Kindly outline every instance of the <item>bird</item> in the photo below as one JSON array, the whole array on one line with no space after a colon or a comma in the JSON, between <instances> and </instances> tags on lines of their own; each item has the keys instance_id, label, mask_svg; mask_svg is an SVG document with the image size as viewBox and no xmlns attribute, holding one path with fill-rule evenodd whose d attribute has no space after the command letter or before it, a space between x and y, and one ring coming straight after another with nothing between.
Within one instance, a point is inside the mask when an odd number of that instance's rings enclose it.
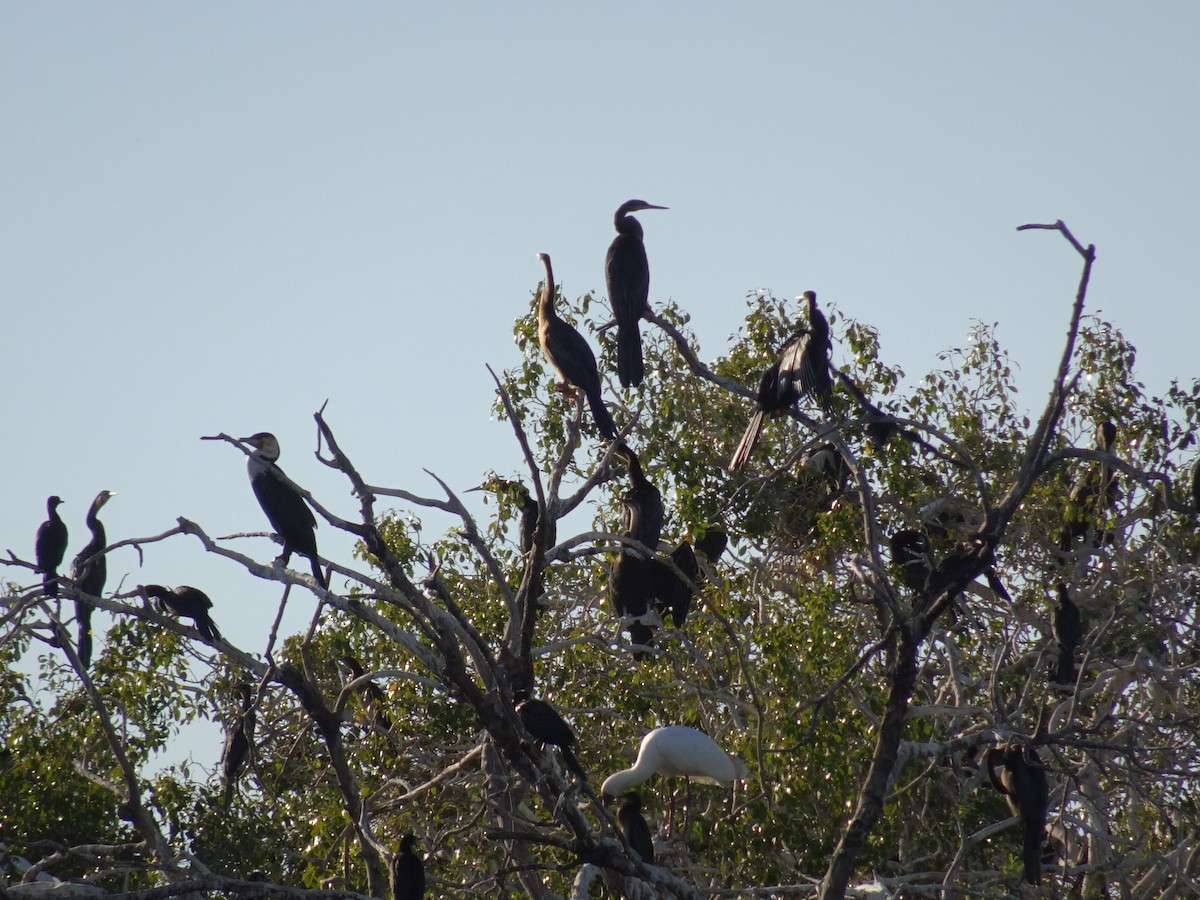
<instances>
[{"instance_id":1,"label":"bird","mask_svg":"<svg viewBox=\"0 0 1200 900\"><path fill-rule=\"evenodd\" d=\"M57 570L64 558L68 543L68 529L56 510L63 501L57 495L48 497L47 504L48 518L37 529L35 548L35 558L38 572L43 573L43 591L47 597L57 597L59 593L58 576Z\"/></svg>"},{"instance_id":2,"label":"bird","mask_svg":"<svg viewBox=\"0 0 1200 900\"><path fill-rule=\"evenodd\" d=\"M691 726L671 725L656 728L647 733L640 744L636 760L632 767L610 775L601 785L601 794L610 797L620 796L657 774L665 776L683 776L702 783L730 785L747 777L747 771L741 761L729 755L709 735Z\"/></svg>"},{"instance_id":3,"label":"bird","mask_svg":"<svg viewBox=\"0 0 1200 900\"><path fill-rule=\"evenodd\" d=\"M892 563L900 568L902 582L910 589L919 593L924 592L928 589L932 566L928 539L923 532L915 529L899 529L889 539Z\"/></svg>"},{"instance_id":4,"label":"bird","mask_svg":"<svg viewBox=\"0 0 1200 900\"><path fill-rule=\"evenodd\" d=\"M683 628L695 591L701 579L701 572L693 547L689 541L683 539L671 553L671 559L687 580L681 578L662 562L655 561L656 584L655 595L655 605L661 615L669 613L676 629Z\"/></svg>"},{"instance_id":5,"label":"bird","mask_svg":"<svg viewBox=\"0 0 1200 900\"><path fill-rule=\"evenodd\" d=\"M1200 514L1200 458L1193 466L1191 489L1191 494L1193 509Z\"/></svg>"},{"instance_id":6,"label":"bird","mask_svg":"<svg viewBox=\"0 0 1200 900\"><path fill-rule=\"evenodd\" d=\"M605 439L615 439L617 428L603 401L598 368L593 351L581 334L558 316L554 306L555 287L549 254L539 253L538 258L543 262L546 276L538 310L538 337L543 353L562 381L582 392L588 401L596 427Z\"/></svg>"},{"instance_id":7,"label":"bird","mask_svg":"<svg viewBox=\"0 0 1200 900\"><path fill-rule=\"evenodd\" d=\"M627 627L631 642L635 647L651 647L654 640L654 628L645 621L659 585L661 564L628 545L622 545L610 571L609 590L614 609L621 618L630 620ZM627 465L631 486L621 497L624 516L623 535L640 543L650 552L657 550L665 514L660 491L645 477L637 454L623 442L614 455ZM633 650L634 658L640 660L649 655L645 650Z\"/></svg>"},{"instance_id":8,"label":"bird","mask_svg":"<svg viewBox=\"0 0 1200 900\"><path fill-rule=\"evenodd\" d=\"M571 748L576 742L576 737L570 726L557 711L548 703L539 699L531 698L524 692L520 692L515 696L518 700L516 710L526 730L536 739L542 743L556 746L560 749L568 769L574 773L583 781L587 781L586 774Z\"/></svg>"},{"instance_id":9,"label":"bird","mask_svg":"<svg viewBox=\"0 0 1200 900\"><path fill-rule=\"evenodd\" d=\"M649 266L643 240L643 229L639 221L628 214L636 211L668 208L633 199L622 204L615 213L614 224L617 234L607 250L605 269L607 289L617 328L617 367L620 384L625 388L640 386L644 376L643 353L639 322L648 311Z\"/></svg>"},{"instance_id":10,"label":"bird","mask_svg":"<svg viewBox=\"0 0 1200 900\"><path fill-rule=\"evenodd\" d=\"M164 608L177 616L191 618L202 638L207 641L214 642L221 640L221 635L209 613L213 605L211 599L202 591L194 587L184 585L171 589L155 584L141 586L140 590L146 597L157 601L160 608Z\"/></svg>"},{"instance_id":11,"label":"bird","mask_svg":"<svg viewBox=\"0 0 1200 900\"><path fill-rule=\"evenodd\" d=\"M519 481L502 477L493 473L479 486L468 491L488 491L495 495L502 503L513 503L521 510L518 529L518 549L523 556L528 554L533 546L537 531L539 514L538 505L525 485Z\"/></svg>"},{"instance_id":12,"label":"bird","mask_svg":"<svg viewBox=\"0 0 1200 900\"><path fill-rule=\"evenodd\" d=\"M361 688L371 713L374 726L380 730L386 732L391 730L392 722L387 710L387 700L382 690L372 679ZM363 667L355 657L347 655L337 657L337 663L347 683L357 680L365 674Z\"/></svg>"},{"instance_id":13,"label":"bird","mask_svg":"<svg viewBox=\"0 0 1200 900\"><path fill-rule=\"evenodd\" d=\"M392 876L393 900L422 900L425 892L425 873L423 860L415 851L414 846L416 839L413 834L406 834L401 840L399 851L395 855L392 862Z\"/></svg>"},{"instance_id":14,"label":"bird","mask_svg":"<svg viewBox=\"0 0 1200 900\"><path fill-rule=\"evenodd\" d=\"M624 795L622 803L617 812L617 820L626 842L639 856L644 863L652 866L655 861L652 833L642 811L642 801L640 795L634 791Z\"/></svg>"},{"instance_id":15,"label":"bird","mask_svg":"<svg viewBox=\"0 0 1200 900\"><path fill-rule=\"evenodd\" d=\"M1082 622L1080 610L1071 597L1067 586L1060 581L1057 585L1057 599L1052 618L1052 632L1056 642L1058 652L1057 665L1052 674L1053 683L1061 685L1074 685L1077 678L1074 650L1082 643Z\"/></svg>"},{"instance_id":16,"label":"bird","mask_svg":"<svg viewBox=\"0 0 1200 900\"><path fill-rule=\"evenodd\" d=\"M1020 819L1023 827L1023 854L1024 878L1029 884L1038 885L1040 881L1042 851L1049 799L1049 790L1045 771L1035 752L1015 743L1010 743L1002 747L991 748L986 757L988 775L995 789L1003 795L1011 812Z\"/></svg>"},{"instance_id":17,"label":"bird","mask_svg":"<svg viewBox=\"0 0 1200 900\"><path fill-rule=\"evenodd\" d=\"M1111 543L1112 535L1103 528L1103 521L1116 506L1122 493L1117 475L1106 462L1096 461L1073 484L1063 509L1062 526L1059 535L1059 550L1070 550L1077 542L1091 538L1091 546L1096 549L1103 543ZM1096 449L1111 454L1118 430L1113 422L1106 420L1097 425Z\"/></svg>"},{"instance_id":18,"label":"bird","mask_svg":"<svg viewBox=\"0 0 1200 900\"><path fill-rule=\"evenodd\" d=\"M758 441L765 416L778 417L804 397L814 398L828 416L832 395L832 381L829 370L829 355L831 348L830 331L827 321L817 306L816 293L809 291L802 295L808 306L809 327L801 329L784 343L778 352L776 361L762 375L756 399L756 409L728 464L729 471L735 471L748 460Z\"/></svg>"},{"instance_id":19,"label":"bird","mask_svg":"<svg viewBox=\"0 0 1200 900\"><path fill-rule=\"evenodd\" d=\"M260 432L238 441L254 448L248 458L247 469L253 490L272 527L283 541L283 551L275 562L285 567L293 551L309 559L313 575L320 588L328 590L328 584L322 572L318 555L315 533L318 521L298 490L289 482L277 464L280 454L279 442L270 432Z\"/></svg>"},{"instance_id":20,"label":"bird","mask_svg":"<svg viewBox=\"0 0 1200 900\"><path fill-rule=\"evenodd\" d=\"M728 545L728 534L720 524L711 524L706 526L702 534L694 542L695 550L702 554L714 567L725 551Z\"/></svg>"},{"instance_id":21,"label":"bird","mask_svg":"<svg viewBox=\"0 0 1200 900\"><path fill-rule=\"evenodd\" d=\"M234 686L234 692L240 702L240 711L230 722L226 730L221 762L223 775L225 780L224 799L224 809L230 808L235 787L252 748L256 723L256 715L253 705L253 692L249 684L241 683Z\"/></svg>"},{"instance_id":22,"label":"bird","mask_svg":"<svg viewBox=\"0 0 1200 900\"><path fill-rule=\"evenodd\" d=\"M630 488L623 496L626 515L625 534L641 542L652 551L657 549L660 540L665 514L661 493L646 477L636 453L626 444L622 443L614 455L626 465L630 481Z\"/></svg>"},{"instance_id":23,"label":"bird","mask_svg":"<svg viewBox=\"0 0 1200 900\"><path fill-rule=\"evenodd\" d=\"M116 492L103 489L94 500L85 519L92 536L88 543L76 556L72 564L71 577L77 591L97 598L103 592L107 576L106 558L102 552L107 543L104 525L98 518L99 511ZM78 633L77 654L84 669L90 665L92 650L91 618L93 606L78 597L74 600Z\"/></svg>"}]
</instances>

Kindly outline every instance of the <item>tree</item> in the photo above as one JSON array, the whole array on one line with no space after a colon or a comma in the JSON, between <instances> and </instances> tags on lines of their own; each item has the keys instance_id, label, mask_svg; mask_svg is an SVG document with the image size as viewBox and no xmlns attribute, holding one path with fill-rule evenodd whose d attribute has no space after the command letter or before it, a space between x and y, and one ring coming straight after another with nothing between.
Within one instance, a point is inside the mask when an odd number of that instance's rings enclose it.
<instances>
[{"instance_id":1,"label":"tree","mask_svg":"<svg viewBox=\"0 0 1200 900\"><path fill-rule=\"evenodd\" d=\"M552 389L530 314L516 322L521 361L497 379L497 411L511 423L521 462L504 477L524 482L537 509L527 553L516 546L524 495L485 475L492 518L479 522L444 482L436 498L372 484L323 412L316 413L318 459L343 473L361 504L357 520L340 519L309 497L319 517L359 538L357 561L329 560L331 592L307 575L247 557L190 521L133 542L145 550L186 535L255 576L319 596L310 630L259 649L210 642L131 592L82 599L117 616L103 653L90 671L74 656L65 622L24 559L6 561L32 583L8 587L3 637L1 796L38 796L6 815L0 838L34 864L22 877L86 878L117 894L158 885L157 897L199 890L389 896L388 867L404 833L415 834L435 894L705 896L718 890L840 897L857 881L912 895L979 896L1005 891L1027 876L1028 840L1046 844L1030 873L1046 891L1156 898L1197 877L1196 529L1186 476L1200 402L1200 382L1151 398L1134 376L1134 350L1114 327L1083 312L1095 251L1054 226L1084 262L1059 369L1036 422L1018 410L1008 360L988 324L905 394L903 373L882 361L877 333L827 307L842 372L829 417L804 406L768 423L754 458L731 477L724 465L749 416L758 375L802 322L793 303L752 295L745 327L726 356L704 365L678 306L650 314L641 391L613 391L615 336L600 334L600 360L617 424L666 504L661 546L643 546L620 518L629 479L616 442L600 442L577 398ZM749 767L750 779L726 788L647 781L640 793L658 843L652 868L627 848L597 788L606 775L629 766L642 735L664 723L698 726ZM623 547L664 578L685 576L671 550L723 528L732 549L688 581L697 595L683 628L645 616L654 645L636 653L607 596L612 561ZM220 778L176 768L147 779L145 765L182 722L198 716L237 722L236 684L250 683L255 723L245 774L224 811ZM584 781L523 726L514 699L525 690L553 705L573 729ZM1060 582L1076 600L1083 624L1073 683L1064 683L1051 621ZM1095 521L1087 539L1060 541L1071 487L1096 472L1120 486L1083 504ZM30 702L31 684L10 663L37 648L50 705ZM448 512L458 525L429 544L412 509ZM1044 826L1014 785L1044 773ZM559 535L561 517L582 506L595 513L590 532ZM1116 423L1118 439L1105 451L1088 444L1098 421ZM571 305L575 320L587 319L592 297Z\"/></svg>"}]
</instances>

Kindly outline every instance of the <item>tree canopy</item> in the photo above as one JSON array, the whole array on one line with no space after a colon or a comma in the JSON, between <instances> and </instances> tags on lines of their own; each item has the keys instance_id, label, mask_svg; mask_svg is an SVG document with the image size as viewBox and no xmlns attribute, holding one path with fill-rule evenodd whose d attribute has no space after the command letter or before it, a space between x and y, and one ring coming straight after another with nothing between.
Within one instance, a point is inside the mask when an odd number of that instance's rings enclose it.
<instances>
[{"instance_id":1,"label":"tree canopy","mask_svg":"<svg viewBox=\"0 0 1200 900\"><path fill-rule=\"evenodd\" d=\"M159 534L108 539L152 554L159 543L190 538L250 576L279 583L281 604L315 597L310 628L247 648L210 638L138 589L89 596L63 575L60 595L112 615L102 648L89 667L75 650L71 610L46 593L33 561L10 553L0 644L0 798L0 885L54 879L89 883L118 896L157 898L203 890L238 895L391 896L393 860L421 856L431 896L989 896L1011 891L1147 898L1191 894L1200 875L1198 777L1196 449L1200 380L1152 396L1136 378L1134 347L1084 307L1095 254L1060 223L1033 227L1057 232L1083 262L1077 294L1062 303L1063 356L1036 417L1019 407L1012 369L993 324L984 323L917 381L886 362L877 332L822 297L838 365L827 411L809 399L766 421L757 450L732 474L726 464L756 405L756 384L783 344L810 324L804 304L757 291L728 353L705 364L678 303L644 313L644 382L634 391L616 385L617 340L595 298L553 298L563 318L591 336L617 440L597 434L585 398L559 388L537 342L538 291L514 328L519 359L495 376L496 413L513 425L514 464L479 476L489 515L477 518L448 484L426 497L355 467L355 448L370 432L316 412L316 459L343 473L360 515L342 519L297 486L321 520L358 538L356 559L322 559L329 590L302 569L252 558L185 518ZM645 734L667 724L704 731L745 775L715 786L659 773L637 787L654 842L654 866L630 849L601 783L632 764ZM207 717L227 729L225 765L211 772L153 764L184 724ZM432 541L421 526L422 509L453 516L456 524ZM558 523L576 508L591 512L591 530L567 535ZM571 772L564 745L587 776ZM36 657L33 675L15 664Z\"/></svg>"}]
</instances>

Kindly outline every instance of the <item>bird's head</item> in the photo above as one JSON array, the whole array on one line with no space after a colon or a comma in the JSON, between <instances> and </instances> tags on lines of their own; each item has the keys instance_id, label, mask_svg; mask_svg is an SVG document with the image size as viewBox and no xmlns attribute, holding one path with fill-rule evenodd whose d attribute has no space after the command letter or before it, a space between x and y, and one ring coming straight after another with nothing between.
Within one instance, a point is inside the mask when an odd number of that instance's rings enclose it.
<instances>
[{"instance_id":1,"label":"bird's head","mask_svg":"<svg viewBox=\"0 0 1200 900\"><path fill-rule=\"evenodd\" d=\"M400 851L403 853L413 853L415 849L416 837L410 833L403 836L400 843Z\"/></svg>"},{"instance_id":2,"label":"bird's head","mask_svg":"<svg viewBox=\"0 0 1200 900\"><path fill-rule=\"evenodd\" d=\"M102 490L95 499L92 506L93 512L98 512L108 501L112 497L116 495L116 491Z\"/></svg>"},{"instance_id":3,"label":"bird's head","mask_svg":"<svg viewBox=\"0 0 1200 900\"><path fill-rule=\"evenodd\" d=\"M156 601L155 606L162 613L163 607L163 602L168 594L168 590L165 586L156 584L149 584L147 585L139 585L137 588L138 593L148 601Z\"/></svg>"},{"instance_id":4,"label":"bird's head","mask_svg":"<svg viewBox=\"0 0 1200 900\"><path fill-rule=\"evenodd\" d=\"M1098 425L1097 430L1097 442L1099 449L1107 451L1111 450L1116 438L1116 425L1111 421L1105 420Z\"/></svg>"},{"instance_id":5,"label":"bird's head","mask_svg":"<svg viewBox=\"0 0 1200 900\"><path fill-rule=\"evenodd\" d=\"M655 205L640 199L630 199L620 206L617 213L618 217L631 213L651 209L665 210L669 207Z\"/></svg>"},{"instance_id":6,"label":"bird's head","mask_svg":"<svg viewBox=\"0 0 1200 900\"><path fill-rule=\"evenodd\" d=\"M48 511L53 512L57 507L63 503L63 501L58 495L53 495L48 498L47 503L47 507Z\"/></svg>"},{"instance_id":7,"label":"bird's head","mask_svg":"<svg viewBox=\"0 0 1200 900\"><path fill-rule=\"evenodd\" d=\"M358 660L351 656L346 655L337 657L337 663L339 668L348 680L353 680L364 674L364 670Z\"/></svg>"},{"instance_id":8,"label":"bird's head","mask_svg":"<svg viewBox=\"0 0 1200 900\"><path fill-rule=\"evenodd\" d=\"M272 462L277 461L281 453L278 441L272 433L266 432L259 432L249 437L237 439L240 443L245 444L253 448L256 455L265 460Z\"/></svg>"}]
</instances>

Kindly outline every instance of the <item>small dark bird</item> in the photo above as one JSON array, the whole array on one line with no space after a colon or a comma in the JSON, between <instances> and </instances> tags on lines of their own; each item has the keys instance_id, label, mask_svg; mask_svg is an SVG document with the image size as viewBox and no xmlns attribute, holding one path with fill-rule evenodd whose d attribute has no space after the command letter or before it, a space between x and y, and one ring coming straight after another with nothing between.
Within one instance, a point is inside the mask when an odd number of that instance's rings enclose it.
<instances>
[{"instance_id":1,"label":"small dark bird","mask_svg":"<svg viewBox=\"0 0 1200 900\"><path fill-rule=\"evenodd\" d=\"M729 539L727 533L721 525L709 525L705 529L703 534L695 540L695 550L702 554L714 567L727 548Z\"/></svg>"},{"instance_id":2,"label":"small dark bird","mask_svg":"<svg viewBox=\"0 0 1200 900\"><path fill-rule=\"evenodd\" d=\"M578 331L559 317L554 307L555 287L550 257L541 252L537 257L544 263L546 278L539 304L538 325L539 343L545 356L557 373L562 382L581 391L588 401L596 427L605 438L612 439L617 436L617 428L603 401L597 363L592 349Z\"/></svg>"},{"instance_id":3,"label":"small dark bird","mask_svg":"<svg viewBox=\"0 0 1200 900\"><path fill-rule=\"evenodd\" d=\"M96 496L85 519L91 533L91 538L85 548L76 555L72 564L71 578L77 591L98 598L103 592L107 576L106 558L102 551L107 544L105 528L98 518L99 511L116 492L104 490ZM78 633L77 654L84 668L90 667L93 644L91 626L92 605L78 598L74 601Z\"/></svg>"},{"instance_id":4,"label":"small dark bird","mask_svg":"<svg viewBox=\"0 0 1200 900\"><path fill-rule=\"evenodd\" d=\"M618 810L617 817L618 823L627 843L640 857L645 864L653 865L655 860L652 834L642 812L642 801L639 793L631 792L624 795L622 804Z\"/></svg>"},{"instance_id":5,"label":"small dark bird","mask_svg":"<svg viewBox=\"0 0 1200 900\"><path fill-rule=\"evenodd\" d=\"M1200 460L1197 461L1193 468L1193 475L1191 487L1193 510L1200 513Z\"/></svg>"},{"instance_id":6,"label":"small dark bird","mask_svg":"<svg viewBox=\"0 0 1200 900\"><path fill-rule=\"evenodd\" d=\"M639 221L628 214L642 210L667 208L636 199L626 201L617 210L614 219L617 236L607 250L605 267L607 288L617 327L617 350L618 376L622 387L635 387L641 384L644 376L643 353L639 322L648 311L649 267L643 240L643 229Z\"/></svg>"},{"instance_id":7,"label":"small dark bird","mask_svg":"<svg viewBox=\"0 0 1200 900\"><path fill-rule=\"evenodd\" d=\"M614 609L621 618L632 619L627 626L632 644L636 647L653 647L655 630L652 626L638 619L648 614L659 587L661 565L655 560L644 556L632 547L622 545L610 572L609 590ZM665 514L660 491L646 478L637 455L623 443L614 455L627 465L631 486L621 497L624 515L624 535L639 542L650 552L657 551ZM649 655L646 651L634 649L633 654L638 661Z\"/></svg>"},{"instance_id":8,"label":"small dark bird","mask_svg":"<svg viewBox=\"0 0 1200 900\"><path fill-rule=\"evenodd\" d=\"M314 579L323 590L329 588L320 566L315 535L317 524L316 518L300 493L287 479L277 464L280 454L279 444L273 433L261 432L238 441L255 448L248 458L247 467L253 490L272 527L283 541L283 551L276 561L280 566L286 566L293 552L309 558Z\"/></svg>"},{"instance_id":9,"label":"small dark bird","mask_svg":"<svg viewBox=\"0 0 1200 900\"><path fill-rule=\"evenodd\" d=\"M673 623L677 629L682 628L686 620L695 591L693 585L698 585L701 579L700 569L690 541L684 540L671 552L671 559L691 583L682 579L661 562L654 562L657 581L655 605L661 615L670 614Z\"/></svg>"},{"instance_id":10,"label":"small dark bird","mask_svg":"<svg viewBox=\"0 0 1200 900\"><path fill-rule=\"evenodd\" d=\"M160 608L167 610L175 615L192 619L198 632L204 640L215 643L222 638L209 613L213 605L211 600L205 593L194 587L183 585L173 589L169 589L162 585L152 584L143 586L140 589L147 598L157 601Z\"/></svg>"},{"instance_id":11,"label":"small dark bird","mask_svg":"<svg viewBox=\"0 0 1200 900\"><path fill-rule=\"evenodd\" d=\"M623 496L626 518L624 534L639 541L651 551L657 550L665 515L661 492L646 477L636 453L623 443L614 455L627 466L631 487Z\"/></svg>"},{"instance_id":12,"label":"small dark bird","mask_svg":"<svg viewBox=\"0 0 1200 900\"><path fill-rule=\"evenodd\" d=\"M932 566L929 543L925 533L914 529L902 529L895 532L889 539L892 563L900 568L902 582L910 589L919 593L924 592L928 589Z\"/></svg>"},{"instance_id":13,"label":"small dark bird","mask_svg":"<svg viewBox=\"0 0 1200 900\"><path fill-rule=\"evenodd\" d=\"M552 706L544 701L518 694L516 710L526 730L536 739L544 744L554 745L560 749L568 769L585 782L587 777L571 748L576 742L576 737L570 726Z\"/></svg>"},{"instance_id":14,"label":"small dark bird","mask_svg":"<svg viewBox=\"0 0 1200 900\"><path fill-rule=\"evenodd\" d=\"M50 496L47 501L48 518L37 530L35 549L35 558L38 571L43 574L43 591L47 597L57 597L59 593L58 576L58 567L62 564L68 544L68 531L56 508L63 502L59 496Z\"/></svg>"},{"instance_id":15,"label":"small dark bird","mask_svg":"<svg viewBox=\"0 0 1200 900\"><path fill-rule=\"evenodd\" d=\"M522 555L526 555L532 549L538 526L538 505L528 489L519 481L505 478L492 473L481 485L468 491L486 491L492 493L502 503L514 503L520 510L518 534L518 546Z\"/></svg>"},{"instance_id":16,"label":"small dark bird","mask_svg":"<svg viewBox=\"0 0 1200 900\"><path fill-rule=\"evenodd\" d=\"M225 779L224 802L225 810L230 807L236 785L252 749L256 724L256 713L253 706L253 691L248 684L237 684L233 690L240 702L240 711L230 722L226 731L222 757L222 771Z\"/></svg>"},{"instance_id":17,"label":"small dark bird","mask_svg":"<svg viewBox=\"0 0 1200 900\"><path fill-rule=\"evenodd\" d=\"M1096 549L1103 543L1110 543L1113 535L1106 531L1103 524L1108 515L1114 510L1122 494L1118 475L1105 462L1095 462L1073 484L1063 509L1062 526L1059 536L1059 549L1065 551L1071 549L1077 542L1090 540L1091 546ZM1117 432L1115 424L1110 421L1102 421L1096 429L1096 449L1111 454Z\"/></svg>"},{"instance_id":18,"label":"small dark bird","mask_svg":"<svg viewBox=\"0 0 1200 900\"><path fill-rule=\"evenodd\" d=\"M422 900L425 893L425 873L423 860L416 852L414 847L416 839L412 834L406 834L401 841L399 850L393 858L392 866L393 900Z\"/></svg>"},{"instance_id":19,"label":"small dark bird","mask_svg":"<svg viewBox=\"0 0 1200 900\"><path fill-rule=\"evenodd\" d=\"M1057 586L1057 600L1052 619L1052 630L1057 646L1057 664L1051 674L1053 683L1061 685L1074 685L1077 679L1075 652L1082 642L1082 621L1079 609L1072 599L1065 584L1060 581Z\"/></svg>"},{"instance_id":20,"label":"small dark bird","mask_svg":"<svg viewBox=\"0 0 1200 900\"><path fill-rule=\"evenodd\" d=\"M828 416L832 397L832 381L829 369L829 355L831 348L830 330L827 321L817 306L816 293L809 291L802 296L808 303L809 324L786 341L778 352L776 362L762 375L756 401L756 409L728 465L729 471L735 471L748 460L759 438L765 416L776 417L785 413L803 397L813 397Z\"/></svg>"},{"instance_id":21,"label":"small dark bird","mask_svg":"<svg viewBox=\"0 0 1200 900\"><path fill-rule=\"evenodd\" d=\"M373 680L367 682L361 689L371 712L374 726L378 729L386 732L391 730L392 722L387 711L387 700L381 688ZM357 680L365 674L364 669L357 659L352 656L347 655L338 657L337 662L347 683Z\"/></svg>"},{"instance_id":22,"label":"small dark bird","mask_svg":"<svg viewBox=\"0 0 1200 900\"><path fill-rule=\"evenodd\" d=\"M989 777L995 789L1003 795L1012 814L1019 817L1023 828L1023 849L1024 879L1035 886L1040 883L1042 851L1049 799L1049 789L1045 771L1035 752L1011 743L1003 747L993 748L987 753L986 762Z\"/></svg>"}]
</instances>

